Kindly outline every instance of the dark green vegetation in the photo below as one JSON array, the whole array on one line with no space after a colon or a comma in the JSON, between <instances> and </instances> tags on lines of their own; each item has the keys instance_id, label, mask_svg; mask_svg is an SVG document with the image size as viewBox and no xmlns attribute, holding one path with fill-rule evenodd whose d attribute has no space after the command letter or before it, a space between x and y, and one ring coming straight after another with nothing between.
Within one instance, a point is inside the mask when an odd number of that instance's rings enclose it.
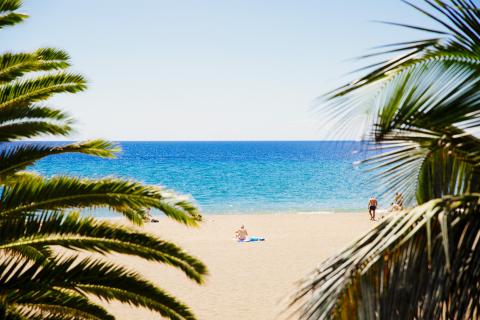
<instances>
[{"instance_id":1,"label":"dark green vegetation","mask_svg":"<svg viewBox=\"0 0 480 320\"><path fill-rule=\"evenodd\" d=\"M480 125L480 10L473 0L436 1L425 0L407 3L439 26L437 30L398 23L393 24L430 33L430 38L380 47L380 52L369 56L400 54L394 58L382 60L368 67L365 76L330 93L322 111L345 125L363 113L369 129L365 136L382 153L364 162L368 169L376 172L388 194L402 190L407 202L417 207L384 219L368 233L338 255L327 260L301 282L301 287L294 297L291 308L302 319L478 319L480 310L480 143L478 136Z\"/></svg>"},{"instance_id":2,"label":"dark green vegetation","mask_svg":"<svg viewBox=\"0 0 480 320\"><path fill-rule=\"evenodd\" d=\"M52 147L29 143L15 144L10 142L45 135L68 135L71 131L72 120L65 112L50 107L44 103L51 96L61 93L74 93L87 89L83 76L68 72L69 57L66 52L51 48L42 48L34 52L12 53L8 52L0 55L0 177L1 190L0 213L0 319L114 319L107 310L93 302L89 297L95 296L105 301L116 301L150 309L169 319L195 319L189 308L135 272L98 257L86 258L74 252L80 250L102 254L117 253L132 255L148 260L174 266L195 282L201 283L207 272L203 264L174 244L132 229L81 216L74 210L84 208L107 208L124 216L136 224L142 224L147 208L155 208L181 223L196 226L200 217L195 207L186 201L180 200L158 187L112 178L92 180L63 176L47 178L23 170L45 156L71 152L103 157L113 157L118 149L109 142L97 140ZM23 21L27 16L17 12L21 4L19 0L0 0L0 29ZM57 250L51 246L59 246L67 249Z\"/></svg>"}]
</instances>

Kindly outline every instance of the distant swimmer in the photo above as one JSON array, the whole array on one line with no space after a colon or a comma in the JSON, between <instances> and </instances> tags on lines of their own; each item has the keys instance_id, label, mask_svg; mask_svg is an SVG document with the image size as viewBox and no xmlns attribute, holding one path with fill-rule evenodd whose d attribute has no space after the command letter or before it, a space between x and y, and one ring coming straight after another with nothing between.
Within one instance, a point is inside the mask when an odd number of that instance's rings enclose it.
<instances>
[{"instance_id":1,"label":"distant swimmer","mask_svg":"<svg viewBox=\"0 0 480 320\"><path fill-rule=\"evenodd\" d=\"M378 205L378 203L377 199L373 196L369 199L368 206L368 208L370 216L370 220L374 221L375 219L375 212Z\"/></svg>"},{"instance_id":2,"label":"distant swimmer","mask_svg":"<svg viewBox=\"0 0 480 320\"><path fill-rule=\"evenodd\" d=\"M245 225L242 225L239 230L238 229L235 233L235 238L239 240L243 241L247 239L248 233L244 226Z\"/></svg>"}]
</instances>

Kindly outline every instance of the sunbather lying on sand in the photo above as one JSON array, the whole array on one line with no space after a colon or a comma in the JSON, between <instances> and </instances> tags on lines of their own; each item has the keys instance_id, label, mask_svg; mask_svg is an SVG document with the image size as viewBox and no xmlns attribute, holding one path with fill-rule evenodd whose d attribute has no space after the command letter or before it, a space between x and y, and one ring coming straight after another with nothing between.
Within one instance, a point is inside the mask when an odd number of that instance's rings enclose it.
<instances>
[{"instance_id":1,"label":"sunbather lying on sand","mask_svg":"<svg viewBox=\"0 0 480 320\"><path fill-rule=\"evenodd\" d=\"M402 209L402 208L399 204L395 203L392 203L390 208L389 211L392 212L401 211Z\"/></svg>"}]
</instances>

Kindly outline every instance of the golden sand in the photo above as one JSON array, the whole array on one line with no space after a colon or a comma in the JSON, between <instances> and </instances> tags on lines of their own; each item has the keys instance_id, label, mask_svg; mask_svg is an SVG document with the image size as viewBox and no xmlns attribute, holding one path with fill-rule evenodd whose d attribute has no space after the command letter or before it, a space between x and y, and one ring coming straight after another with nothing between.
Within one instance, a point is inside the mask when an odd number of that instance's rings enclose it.
<instances>
[{"instance_id":1,"label":"golden sand","mask_svg":"<svg viewBox=\"0 0 480 320\"><path fill-rule=\"evenodd\" d=\"M284 300L295 291L295 282L304 276L323 260L334 254L371 228L376 223L369 220L368 213L362 214L337 213L331 214L225 215L207 216L199 229L189 228L162 217L159 223L148 223L142 228L146 231L177 243L190 253L198 257L208 266L210 274L205 284L200 286L187 279L183 273L173 268L122 255L112 256L115 261L134 268L146 277L190 306L197 317L202 320L233 320L237 319L266 320L279 318L279 312L285 307ZM136 309L117 303L112 303L106 307L119 319L161 319L158 315L143 309ZM265 242L238 243L233 240L233 233L241 224L245 225L250 235L262 236L266 238Z\"/></svg>"}]
</instances>

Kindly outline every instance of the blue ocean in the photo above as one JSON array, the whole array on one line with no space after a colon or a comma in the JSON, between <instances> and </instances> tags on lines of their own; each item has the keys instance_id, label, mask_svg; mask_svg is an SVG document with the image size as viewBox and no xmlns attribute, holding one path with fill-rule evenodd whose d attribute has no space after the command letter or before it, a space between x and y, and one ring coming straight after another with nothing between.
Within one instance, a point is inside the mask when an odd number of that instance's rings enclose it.
<instances>
[{"instance_id":1,"label":"blue ocean","mask_svg":"<svg viewBox=\"0 0 480 320\"><path fill-rule=\"evenodd\" d=\"M102 159L85 155L71 154L49 157L38 162L32 169L45 175L66 174L87 177L113 176L137 180L149 184L160 185L191 196L204 214L271 213L301 212L306 213L356 211L365 210L368 199L375 191L366 173L356 167L355 162L366 158L365 144L360 142L346 141L312 141L282 142L118 142L123 150L116 159Z\"/></svg>"}]
</instances>

